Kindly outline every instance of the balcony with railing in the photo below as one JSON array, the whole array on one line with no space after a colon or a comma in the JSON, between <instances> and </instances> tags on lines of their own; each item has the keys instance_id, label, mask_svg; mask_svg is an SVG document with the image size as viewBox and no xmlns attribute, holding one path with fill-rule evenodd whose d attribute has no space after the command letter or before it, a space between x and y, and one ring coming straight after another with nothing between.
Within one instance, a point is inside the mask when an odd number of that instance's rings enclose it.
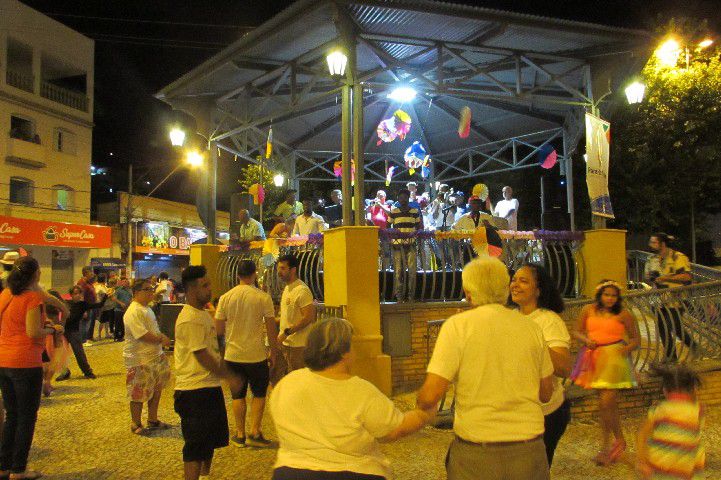
<instances>
[{"instance_id":1,"label":"balcony with railing","mask_svg":"<svg viewBox=\"0 0 721 480\"><path fill-rule=\"evenodd\" d=\"M32 93L34 92L34 79L33 75L23 73L9 69L8 69L6 73L6 81L7 85Z\"/></svg>"},{"instance_id":2,"label":"balcony with railing","mask_svg":"<svg viewBox=\"0 0 721 480\"><path fill-rule=\"evenodd\" d=\"M63 88L47 82L41 82L41 88L40 95L45 98L50 100L67 106L84 112L88 112L88 107L89 101L88 97L80 93Z\"/></svg>"}]
</instances>

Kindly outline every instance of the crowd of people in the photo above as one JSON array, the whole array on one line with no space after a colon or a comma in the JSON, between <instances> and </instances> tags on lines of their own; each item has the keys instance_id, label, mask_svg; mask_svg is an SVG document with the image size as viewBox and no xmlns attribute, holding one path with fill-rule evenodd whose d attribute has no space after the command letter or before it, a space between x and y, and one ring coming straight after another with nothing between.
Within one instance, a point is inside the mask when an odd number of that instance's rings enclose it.
<instances>
[{"instance_id":1,"label":"crowd of people","mask_svg":"<svg viewBox=\"0 0 721 480\"><path fill-rule=\"evenodd\" d=\"M393 223L392 210L400 206L401 196L408 195L407 210L418 219L423 230L472 230L486 222L497 228L516 230L519 206L518 200L513 197L513 190L509 185L502 188L502 198L494 206L489 197L483 199L475 195L468 196L461 191L455 191L446 184L439 185L436 195L432 198L429 192L420 193L417 182L408 182L405 187L397 192L395 201L389 199L385 190L378 190L374 198L366 200L363 213L367 225L375 225L381 229L400 228ZM297 200L297 190L286 190L285 198L272 212L271 219L274 223L274 227L268 235L260 222L252 217L247 209L240 210L238 214L239 229L237 236L239 242L248 242L288 236L316 234L343 225L342 214L343 197L341 190L331 190L329 203L322 199L309 199ZM283 225L290 225L279 230L275 228Z\"/></svg>"},{"instance_id":2,"label":"crowd of people","mask_svg":"<svg viewBox=\"0 0 721 480\"><path fill-rule=\"evenodd\" d=\"M598 284L593 302L583 309L571 333L559 315L565 306L548 272L540 265L528 264L511 273L498 259L482 255L464 266L461 283L470 308L448 318L441 327L414 409L402 412L372 384L353 375L353 325L337 317L318 321L312 291L298 277L298 257L285 255L278 258L277 274L284 283L278 317L270 295L258 288L256 264L248 259L239 262L237 285L221 296L214 308L210 277L204 266L189 266L181 274L185 303L175 323L173 370L164 352L172 341L159 327L153 304L172 301L173 294L167 274L135 280L126 295L127 279L96 279L89 268L65 301L40 287L40 266L32 256L13 259L0 294L0 385L6 414L0 447L0 478L37 479L41 474L26 468L42 393L48 380L48 366L64 341L68 342L85 377L96 378L83 352L82 333L90 312L98 310L117 336L121 318L131 434L143 436L172 426L158 417L161 393L175 375L174 408L180 418L185 479L196 479L210 472L215 449L228 446L278 449L273 471L274 480L327 479L375 480L392 477L392 468L378 446L412 434L433 421L439 403L453 382L455 402L454 434L445 463L448 479L548 479L556 448L570 421L570 404L564 394L564 378L599 393L601 438L599 452L591 459L602 467L617 462L627 447L617 406L617 391L637 387L630 353L640 345L636 319L623 305L622 286L609 279ZM704 468L704 450L700 440L704 414L695 396L700 380L693 371L671 362L653 367L662 380L666 400L652 409L637 439L637 469L642 478L696 478ZM682 254L667 248L668 238L656 233L649 243L658 250L647 269L647 279L660 285L686 281ZM418 229L417 220L404 216L411 197L402 191L390 212L391 223ZM267 395L278 442L265 437L262 425ZM222 384L229 386L234 429L230 431ZM572 337L582 344L574 366L570 353ZM107 290L91 298L95 283L103 284Z\"/></svg>"}]
</instances>

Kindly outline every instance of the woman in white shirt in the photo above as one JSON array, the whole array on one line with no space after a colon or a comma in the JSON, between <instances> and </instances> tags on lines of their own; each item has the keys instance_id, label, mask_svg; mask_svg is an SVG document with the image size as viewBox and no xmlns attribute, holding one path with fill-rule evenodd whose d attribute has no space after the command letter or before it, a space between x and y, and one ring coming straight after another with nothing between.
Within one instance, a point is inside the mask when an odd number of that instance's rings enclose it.
<instances>
[{"instance_id":1,"label":"woman in white shirt","mask_svg":"<svg viewBox=\"0 0 721 480\"><path fill-rule=\"evenodd\" d=\"M571 370L570 335L564 322L559 315L564 309L564 304L553 280L543 266L528 263L516 271L510 284L511 303L516 305L521 313L527 316L541 328L544 340L548 346L554 368L554 391L549 402L542 404L545 427L544 438L549 467L550 468L556 447L570 420L570 402L564 398L562 379L568 377Z\"/></svg>"},{"instance_id":2,"label":"woman in white shirt","mask_svg":"<svg viewBox=\"0 0 721 480\"><path fill-rule=\"evenodd\" d=\"M351 324L343 319L334 318L315 323L309 334L303 359L308 367L291 372L278 383L270 396L270 406L280 445L272 479L277 480L369 480L390 479L392 474L389 463L380 450L378 441L392 441L418 430L431 419L434 412L417 409L403 413L396 408L391 400L370 383L350 373L352 361L351 342L353 331Z\"/></svg>"}]
</instances>

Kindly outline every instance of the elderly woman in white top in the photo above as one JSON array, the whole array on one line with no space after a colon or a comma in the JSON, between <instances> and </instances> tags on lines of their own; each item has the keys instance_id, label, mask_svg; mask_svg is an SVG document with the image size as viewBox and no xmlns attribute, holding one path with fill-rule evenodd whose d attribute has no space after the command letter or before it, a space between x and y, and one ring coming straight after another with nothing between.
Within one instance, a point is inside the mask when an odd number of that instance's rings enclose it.
<instances>
[{"instance_id":1,"label":"elderly woman in white top","mask_svg":"<svg viewBox=\"0 0 721 480\"><path fill-rule=\"evenodd\" d=\"M564 304L553 280L545 268L534 264L527 264L518 269L514 275L510 285L511 303L517 306L520 312L533 321L541 328L554 368L554 387L551 399L542 405L544 416L545 430L543 439L550 468L553 458L555 449L570 420L570 402L565 399L562 379L568 377L571 370L570 335L564 321L559 315L564 309Z\"/></svg>"},{"instance_id":2,"label":"elderly woman in white top","mask_svg":"<svg viewBox=\"0 0 721 480\"><path fill-rule=\"evenodd\" d=\"M280 444L272 478L278 480L375 480L392 478L388 460L380 452L379 441L391 441L419 430L433 415L433 408L426 410L415 409L404 414L395 407L391 400L370 383L350 374L353 355L351 351L352 326L348 321L333 318L317 323L309 333L304 359L308 367L291 372L278 383L270 396L270 406Z\"/></svg>"}]
</instances>

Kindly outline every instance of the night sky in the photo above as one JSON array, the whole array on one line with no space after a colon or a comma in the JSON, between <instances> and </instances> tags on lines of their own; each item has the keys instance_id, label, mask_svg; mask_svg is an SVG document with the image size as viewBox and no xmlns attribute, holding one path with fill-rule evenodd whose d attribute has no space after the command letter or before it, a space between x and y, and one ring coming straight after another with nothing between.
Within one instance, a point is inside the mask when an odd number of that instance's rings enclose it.
<instances>
[{"instance_id":1,"label":"night sky","mask_svg":"<svg viewBox=\"0 0 721 480\"><path fill-rule=\"evenodd\" d=\"M166 130L169 107L152 97L154 93L217 52L243 34L285 8L291 1L206 0L202 1L132 0L110 1L84 0L21 0L26 4L96 40L95 121L92 164L109 168L107 176L94 178L95 201L106 201L111 198L108 188L127 190L127 167L132 161L137 177L146 174L135 186L136 191L147 192L178 164L178 153L170 148ZM648 28L659 20L681 15L708 19L712 31L721 33L721 17L718 0L607 0L601 1L567 0L455 2L500 9L630 28ZM194 202L193 188L180 188L191 185L192 180L179 173L153 196L189 202ZM218 208L228 208L227 194L236 190L235 176L229 175L219 187Z\"/></svg>"}]
</instances>

